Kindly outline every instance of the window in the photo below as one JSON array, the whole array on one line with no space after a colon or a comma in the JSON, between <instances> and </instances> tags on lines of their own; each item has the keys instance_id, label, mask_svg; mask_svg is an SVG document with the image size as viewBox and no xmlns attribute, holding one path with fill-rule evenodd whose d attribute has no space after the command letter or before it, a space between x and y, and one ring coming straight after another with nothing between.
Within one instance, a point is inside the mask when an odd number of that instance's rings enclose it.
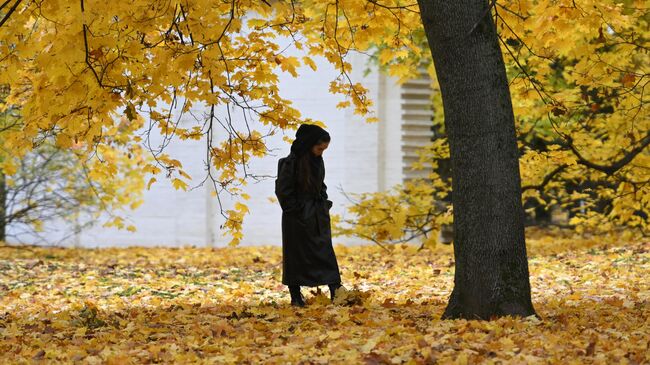
<instances>
[{"instance_id":1,"label":"window","mask_svg":"<svg viewBox=\"0 0 650 365\"><path fill-rule=\"evenodd\" d=\"M433 137L432 123L433 113L431 100L432 96L431 79L426 71L423 67L420 71L420 77L406 82L401 87L401 101L402 123L401 127L402 135L401 141L402 157L402 169L404 181L419 178L428 178L429 170L412 170L412 164L418 161L419 157L417 151L431 142Z\"/></svg>"}]
</instances>

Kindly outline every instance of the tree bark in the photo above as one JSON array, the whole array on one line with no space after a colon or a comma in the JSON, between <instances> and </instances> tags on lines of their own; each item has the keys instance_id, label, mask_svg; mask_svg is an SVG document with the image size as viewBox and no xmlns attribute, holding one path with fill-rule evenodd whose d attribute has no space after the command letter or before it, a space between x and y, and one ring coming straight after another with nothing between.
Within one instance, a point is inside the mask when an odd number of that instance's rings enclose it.
<instances>
[{"instance_id":1,"label":"tree bark","mask_svg":"<svg viewBox=\"0 0 650 365\"><path fill-rule=\"evenodd\" d=\"M450 148L452 176L452 197L455 235L454 244L455 268L454 288L442 318L489 319L505 315L526 316L535 314L531 299L527 258L524 233L524 213L522 205L517 143L510 93L496 28L486 1L472 0L418 0L422 19L433 58L442 94L446 126Z\"/></svg>"}]
</instances>

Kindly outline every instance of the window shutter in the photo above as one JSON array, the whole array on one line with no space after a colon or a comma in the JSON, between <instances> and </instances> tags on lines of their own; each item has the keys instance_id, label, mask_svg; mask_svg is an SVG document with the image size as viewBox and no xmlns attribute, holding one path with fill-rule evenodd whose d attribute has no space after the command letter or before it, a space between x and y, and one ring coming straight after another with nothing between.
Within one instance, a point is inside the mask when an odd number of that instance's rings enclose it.
<instances>
[{"instance_id":1,"label":"window shutter","mask_svg":"<svg viewBox=\"0 0 650 365\"><path fill-rule=\"evenodd\" d=\"M402 168L404 181L420 178L427 178L430 172L429 169L417 170L413 170L412 164L420 160L417 151L431 142L433 138L432 119L433 119L431 78L423 67L420 71L420 77L406 82L401 86L402 135L401 139L402 149Z\"/></svg>"}]
</instances>

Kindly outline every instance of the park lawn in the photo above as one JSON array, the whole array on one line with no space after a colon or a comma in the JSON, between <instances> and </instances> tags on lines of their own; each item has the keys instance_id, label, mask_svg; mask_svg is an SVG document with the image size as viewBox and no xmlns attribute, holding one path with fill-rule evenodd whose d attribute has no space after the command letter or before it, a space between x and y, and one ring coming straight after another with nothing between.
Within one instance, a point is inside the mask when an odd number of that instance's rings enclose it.
<instances>
[{"instance_id":1,"label":"park lawn","mask_svg":"<svg viewBox=\"0 0 650 365\"><path fill-rule=\"evenodd\" d=\"M514 319L507 317L492 321L439 320L453 285L453 255L449 245L418 252L411 246L398 246L389 253L376 246L336 247L345 287L352 289L341 305L331 305L325 296L302 289L311 304L303 309L289 307L287 290L279 281L281 273L281 252L278 247L196 248L114 248L108 249L0 248L0 363L86 363L90 364L167 363L331 363L335 364L432 363L549 363L640 364L650 362L650 279L650 241L625 241L618 236L583 238L538 235L528 240L533 302L541 318Z\"/></svg>"}]
</instances>

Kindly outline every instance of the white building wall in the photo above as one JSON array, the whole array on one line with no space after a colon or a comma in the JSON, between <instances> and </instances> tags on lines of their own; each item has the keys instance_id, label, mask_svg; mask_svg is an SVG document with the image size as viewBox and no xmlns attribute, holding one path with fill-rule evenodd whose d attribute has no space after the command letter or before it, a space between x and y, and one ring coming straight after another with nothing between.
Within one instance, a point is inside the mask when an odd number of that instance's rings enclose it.
<instances>
[{"instance_id":1,"label":"white building wall","mask_svg":"<svg viewBox=\"0 0 650 365\"><path fill-rule=\"evenodd\" d=\"M403 165L401 145L402 141L402 110L401 87L397 85L396 80L383 74L377 74L381 81L380 93L377 99L382 101L383 106L381 106L383 112L380 118L380 130L383 130L379 148L381 156L380 161L383 161L383 166L380 167L379 183L378 190L383 191L403 182Z\"/></svg>"}]
</instances>

